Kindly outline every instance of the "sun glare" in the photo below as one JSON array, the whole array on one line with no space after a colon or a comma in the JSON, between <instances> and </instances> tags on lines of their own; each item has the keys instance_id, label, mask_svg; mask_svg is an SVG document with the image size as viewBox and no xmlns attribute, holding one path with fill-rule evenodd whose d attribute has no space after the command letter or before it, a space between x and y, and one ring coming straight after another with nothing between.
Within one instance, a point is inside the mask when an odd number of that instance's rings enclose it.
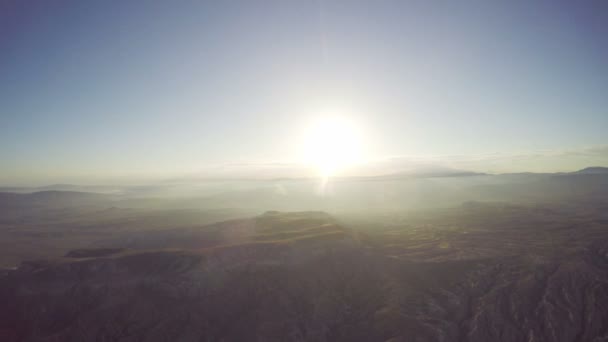
<instances>
[{"instance_id":1,"label":"sun glare","mask_svg":"<svg viewBox=\"0 0 608 342\"><path fill-rule=\"evenodd\" d=\"M344 117L325 117L313 123L309 128L305 142L305 158L308 163L314 166L323 177L328 177L333 175L347 167L361 161L362 157L362 139L359 131L353 122Z\"/></svg>"}]
</instances>

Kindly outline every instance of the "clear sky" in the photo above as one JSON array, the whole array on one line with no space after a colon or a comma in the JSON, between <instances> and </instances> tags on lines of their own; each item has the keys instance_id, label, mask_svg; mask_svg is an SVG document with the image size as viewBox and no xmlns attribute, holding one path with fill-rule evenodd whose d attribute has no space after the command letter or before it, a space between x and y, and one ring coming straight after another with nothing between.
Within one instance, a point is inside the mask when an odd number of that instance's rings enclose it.
<instances>
[{"instance_id":1,"label":"clear sky","mask_svg":"<svg viewBox=\"0 0 608 342\"><path fill-rule=\"evenodd\" d=\"M200 171L210 164L296 162L298 138L307 122L329 108L342 112L363 128L369 158L397 157L457 161L480 171L546 171L567 170L608 161L608 26L608 1L388 1L382 0L252 1L8 1L0 3L0 184L95 180L137 176L161 177Z\"/></svg>"}]
</instances>

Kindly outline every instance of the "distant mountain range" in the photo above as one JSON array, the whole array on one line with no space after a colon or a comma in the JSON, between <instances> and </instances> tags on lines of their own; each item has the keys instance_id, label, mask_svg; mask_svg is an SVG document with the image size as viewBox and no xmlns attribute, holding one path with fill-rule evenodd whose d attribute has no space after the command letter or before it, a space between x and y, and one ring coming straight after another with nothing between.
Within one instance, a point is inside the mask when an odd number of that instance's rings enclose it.
<instances>
[{"instance_id":1,"label":"distant mountain range","mask_svg":"<svg viewBox=\"0 0 608 342\"><path fill-rule=\"evenodd\" d=\"M178 184L186 187L192 184L211 182L248 182L253 183L303 181L315 181L316 177L285 177L281 178L259 179L236 178L232 179L201 179L183 180L179 182L162 182L152 185L123 186L99 185L56 184L38 187L0 187L0 192L11 193L30 193L51 191L96 193L117 195L122 194L143 194L147 195L157 192L161 192ZM608 167L594 166L571 172L541 173L527 172L494 174L439 167L426 168L372 176L357 176L335 177L333 181L395 181L413 179L419 179L473 177L531 177L536 178L545 176L580 175L603 175L608 174Z\"/></svg>"}]
</instances>

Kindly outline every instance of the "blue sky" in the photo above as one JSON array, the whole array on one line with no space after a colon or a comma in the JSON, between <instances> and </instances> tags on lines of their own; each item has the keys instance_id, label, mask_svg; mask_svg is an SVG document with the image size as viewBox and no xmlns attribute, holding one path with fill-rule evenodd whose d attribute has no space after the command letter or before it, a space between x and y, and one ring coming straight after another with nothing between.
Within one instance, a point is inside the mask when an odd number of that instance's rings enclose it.
<instances>
[{"instance_id":1,"label":"blue sky","mask_svg":"<svg viewBox=\"0 0 608 342\"><path fill-rule=\"evenodd\" d=\"M503 162L465 164L480 171L553 171L575 169L586 163L602 164L608 161L605 152L590 157L586 151L605 151L608 138L608 6L605 1L245 1L4 1L0 8L0 183L92 181L128 177L161 177L193 172L222 163L297 162L297 138L308 121L326 108L338 108L364 128L370 158L404 156L452 161L456 157L479 161L483 155L504 155ZM509 155L539 155L537 151L550 151L528 163L511 163ZM579 149L585 158L576 157Z\"/></svg>"}]
</instances>

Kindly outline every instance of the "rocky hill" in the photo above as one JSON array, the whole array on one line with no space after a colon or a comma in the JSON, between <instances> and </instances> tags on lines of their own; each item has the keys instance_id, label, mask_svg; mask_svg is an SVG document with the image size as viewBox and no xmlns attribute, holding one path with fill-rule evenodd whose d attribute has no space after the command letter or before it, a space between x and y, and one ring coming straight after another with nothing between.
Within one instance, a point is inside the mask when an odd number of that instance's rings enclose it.
<instances>
[{"instance_id":1,"label":"rocky hill","mask_svg":"<svg viewBox=\"0 0 608 342\"><path fill-rule=\"evenodd\" d=\"M602 341L608 338L608 234L604 221L558 216L550 210L478 205L467 208L463 214L446 213L405 227L387 226L366 230L348 228L338 220L322 212L267 213L251 219L233 220L207 226L197 234L186 232L197 241L209 240L199 248L178 248L176 239L172 247L144 250L78 250L61 259L25 263L0 277L0 341L414 341Z\"/></svg>"}]
</instances>

